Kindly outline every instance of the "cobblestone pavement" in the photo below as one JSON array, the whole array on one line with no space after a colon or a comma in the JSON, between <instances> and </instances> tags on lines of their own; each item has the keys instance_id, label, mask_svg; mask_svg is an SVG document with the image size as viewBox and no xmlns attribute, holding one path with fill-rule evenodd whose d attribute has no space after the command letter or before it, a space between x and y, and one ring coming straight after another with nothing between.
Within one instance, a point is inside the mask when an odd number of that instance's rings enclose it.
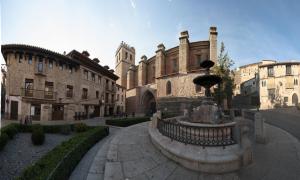
<instances>
[{"instance_id":1,"label":"cobblestone pavement","mask_svg":"<svg viewBox=\"0 0 300 180\"><path fill-rule=\"evenodd\" d=\"M62 142L72 137L72 135L48 134L46 134L45 143L41 146L34 146L31 141L31 133L19 133L15 135L14 139L10 140L6 145L2 151L0 151L0 180L7 180L12 179L20 174L24 168L31 164L35 162L49 151Z\"/></svg>"},{"instance_id":2,"label":"cobblestone pavement","mask_svg":"<svg viewBox=\"0 0 300 180\"><path fill-rule=\"evenodd\" d=\"M295 108L280 108L282 109L277 109L262 111L263 116L266 120L266 122L270 124L278 127L283 129L288 132L294 136L300 141L300 111Z\"/></svg>"},{"instance_id":3,"label":"cobblestone pavement","mask_svg":"<svg viewBox=\"0 0 300 180\"><path fill-rule=\"evenodd\" d=\"M254 163L247 167L232 173L218 175L206 174L189 170L168 159L153 146L150 140L147 129L148 123L143 123L122 129L114 138L111 142L106 158L104 179L108 180L125 179L136 179L140 180L145 179L157 179L161 180L165 179L170 180L177 179L179 180L184 179L215 180L226 179L239 180L237 179L247 180L258 179L269 180L279 179L298 180L300 176L300 144L296 139L285 131L270 125L266 125L267 137L269 141L265 144L256 144L254 151Z\"/></svg>"},{"instance_id":4,"label":"cobblestone pavement","mask_svg":"<svg viewBox=\"0 0 300 180\"><path fill-rule=\"evenodd\" d=\"M107 148L106 148L109 144L110 141L120 129L121 128L111 127L110 127L109 131L110 131L109 135L103 139L101 140L90 149L81 160L74 170L69 178L69 180L84 180L88 178L89 172L91 177L94 174L91 174L90 169L91 166L94 162L95 157L98 156L99 152L99 151L103 151L105 153L104 158L107 152ZM98 162L97 166L95 163L94 167L99 169L99 170L103 175L104 164L105 166L105 161L101 161L104 163L100 164ZM103 176L98 175L102 178Z\"/></svg>"}]
</instances>

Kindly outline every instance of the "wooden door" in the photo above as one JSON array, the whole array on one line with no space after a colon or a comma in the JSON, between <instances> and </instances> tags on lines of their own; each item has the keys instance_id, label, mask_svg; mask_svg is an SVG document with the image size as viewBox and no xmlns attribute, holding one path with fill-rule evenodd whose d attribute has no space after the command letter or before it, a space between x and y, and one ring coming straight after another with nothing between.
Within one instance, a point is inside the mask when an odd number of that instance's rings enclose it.
<instances>
[{"instance_id":1,"label":"wooden door","mask_svg":"<svg viewBox=\"0 0 300 180\"><path fill-rule=\"evenodd\" d=\"M18 102L16 101L11 101L11 108L10 119L14 120L18 120Z\"/></svg>"}]
</instances>

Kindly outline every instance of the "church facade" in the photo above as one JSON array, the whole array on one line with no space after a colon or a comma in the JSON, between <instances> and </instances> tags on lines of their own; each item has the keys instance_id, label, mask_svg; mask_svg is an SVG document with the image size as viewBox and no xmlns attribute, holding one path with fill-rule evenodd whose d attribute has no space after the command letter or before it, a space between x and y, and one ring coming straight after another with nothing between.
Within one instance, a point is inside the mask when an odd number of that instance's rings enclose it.
<instances>
[{"instance_id":1,"label":"church facade","mask_svg":"<svg viewBox=\"0 0 300 180\"><path fill-rule=\"evenodd\" d=\"M192 42L189 41L189 35L187 31L180 32L179 45L168 49L167 50L163 44L158 45L154 56L148 58L144 54L136 66L135 61L135 49L123 42L121 43L116 52L116 63L115 72L118 77L117 83L126 88L126 112L130 114L134 113L138 115L146 115L151 114L157 110L157 109L173 113L179 113L188 108L200 102L200 98L204 96L204 89L195 85L193 81L194 78L204 73L204 69L199 66L202 61L210 59L216 63L217 59L217 27L210 27L208 40Z\"/></svg>"}]
</instances>

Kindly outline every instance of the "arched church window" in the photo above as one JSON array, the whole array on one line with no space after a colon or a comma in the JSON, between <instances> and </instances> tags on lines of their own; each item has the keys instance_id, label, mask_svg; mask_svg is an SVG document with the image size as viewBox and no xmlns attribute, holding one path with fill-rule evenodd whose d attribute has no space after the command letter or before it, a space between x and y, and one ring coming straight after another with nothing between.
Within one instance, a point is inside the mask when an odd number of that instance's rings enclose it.
<instances>
[{"instance_id":1,"label":"arched church window","mask_svg":"<svg viewBox=\"0 0 300 180\"><path fill-rule=\"evenodd\" d=\"M166 93L167 95L171 94L172 89L171 88L171 83L169 80L166 85Z\"/></svg>"}]
</instances>

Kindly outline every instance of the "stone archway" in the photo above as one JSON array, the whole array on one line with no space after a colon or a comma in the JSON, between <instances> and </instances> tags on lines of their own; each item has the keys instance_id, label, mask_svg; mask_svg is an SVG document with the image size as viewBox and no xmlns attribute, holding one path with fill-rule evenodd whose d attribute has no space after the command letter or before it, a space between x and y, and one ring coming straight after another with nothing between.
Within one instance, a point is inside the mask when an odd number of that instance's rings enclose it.
<instances>
[{"instance_id":1,"label":"stone archway","mask_svg":"<svg viewBox=\"0 0 300 180\"><path fill-rule=\"evenodd\" d=\"M143 111L145 115L151 115L156 112L156 102L155 97L152 92L151 93L148 89L144 94L142 98L142 99L141 103Z\"/></svg>"},{"instance_id":2,"label":"stone archway","mask_svg":"<svg viewBox=\"0 0 300 180\"><path fill-rule=\"evenodd\" d=\"M294 106L298 105L298 97L296 93L295 92L292 96L292 105L296 105Z\"/></svg>"}]
</instances>

